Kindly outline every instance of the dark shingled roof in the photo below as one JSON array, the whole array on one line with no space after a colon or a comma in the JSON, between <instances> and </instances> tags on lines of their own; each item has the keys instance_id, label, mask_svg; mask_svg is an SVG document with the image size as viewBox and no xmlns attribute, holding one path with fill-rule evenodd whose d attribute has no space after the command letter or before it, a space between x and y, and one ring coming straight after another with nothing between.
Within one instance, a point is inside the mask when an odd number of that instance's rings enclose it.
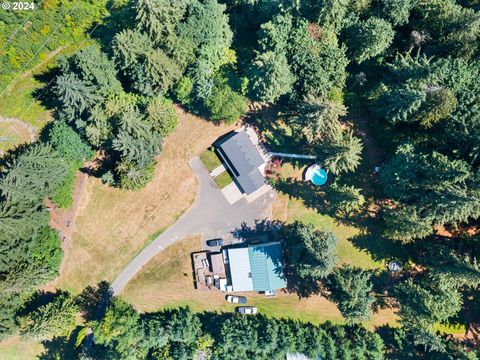
<instances>
[{"instance_id":1,"label":"dark shingled roof","mask_svg":"<svg viewBox=\"0 0 480 360\"><path fill-rule=\"evenodd\" d=\"M264 185L265 181L264 175L258 170L259 166L265 163L265 162L255 145L254 145L245 131L239 131L216 146L221 156L229 169L233 174L238 184L247 195L252 193Z\"/></svg>"}]
</instances>

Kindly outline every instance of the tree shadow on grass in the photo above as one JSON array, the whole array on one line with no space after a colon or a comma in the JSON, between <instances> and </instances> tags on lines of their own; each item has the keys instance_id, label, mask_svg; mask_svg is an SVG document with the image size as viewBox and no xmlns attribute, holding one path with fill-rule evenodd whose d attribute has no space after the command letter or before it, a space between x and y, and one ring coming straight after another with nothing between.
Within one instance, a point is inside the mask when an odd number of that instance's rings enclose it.
<instances>
[{"instance_id":1,"label":"tree shadow on grass","mask_svg":"<svg viewBox=\"0 0 480 360\"><path fill-rule=\"evenodd\" d=\"M364 250L376 261L395 261L406 262L410 259L410 255L407 246L401 243L387 238L381 235L381 233L375 229L371 228L366 231L349 239L355 247Z\"/></svg>"},{"instance_id":2,"label":"tree shadow on grass","mask_svg":"<svg viewBox=\"0 0 480 360\"><path fill-rule=\"evenodd\" d=\"M33 96L45 109L50 110L55 110L61 107L61 103L58 98L54 91L55 84L56 78L61 72L60 68L56 66L38 74L34 75L34 79L44 84L45 85L37 89L33 92Z\"/></svg>"},{"instance_id":3,"label":"tree shadow on grass","mask_svg":"<svg viewBox=\"0 0 480 360\"><path fill-rule=\"evenodd\" d=\"M297 153L295 154L314 151L308 148L307 144L303 136L295 136L296 131L293 127L289 116L281 113L282 106L281 104L262 107L261 109L251 112L245 119L246 122L255 126L263 138L262 139L266 147L270 151L289 153Z\"/></svg>"},{"instance_id":4,"label":"tree shadow on grass","mask_svg":"<svg viewBox=\"0 0 480 360\"><path fill-rule=\"evenodd\" d=\"M328 213L329 211L325 198L325 193L323 190L316 187L308 182L301 181L291 178L281 179L273 183L272 185L274 189L290 198L300 199L307 208L314 209L321 213Z\"/></svg>"},{"instance_id":5,"label":"tree shadow on grass","mask_svg":"<svg viewBox=\"0 0 480 360\"><path fill-rule=\"evenodd\" d=\"M44 352L38 356L38 359L43 360L70 359L75 359L75 345L76 339L81 327L77 327L72 333L70 337L55 337L52 339L43 341L42 344L44 348Z\"/></svg>"},{"instance_id":6,"label":"tree shadow on grass","mask_svg":"<svg viewBox=\"0 0 480 360\"><path fill-rule=\"evenodd\" d=\"M38 291L32 294L28 301L24 303L23 307L18 311L17 316L20 317L24 316L45 305L52 302L56 298L60 296L68 293L61 290L57 290L56 292L44 291Z\"/></svg>"},{"instance_id":7,"label":"tree shadow on grass","mask_svg":"<svg viewBox=\"0 0 480 360\"><path fill-rule=\"evenodd\" d=\"M408 261L411 255L410 245L395 241L386 237L382 234L383 230L382 221L378 219L377 214L370 213L366 205L360 211L350 214L341 214L336 210L334 205L328 195L328 188L325 187L319 188L309 183L290 178L283 180L279 180L272 185L277 191L291 198L300 200L306 208L314 210L321 214L329 216L335 220L339 224L354 227L361 230L361 233L349 239L356 248L363 250L370 254L375 261L389 261L394 260L404 262Z\"/></svg>"},{"instance_id":8,"label":"tree shadow on grass","mask_svg":"<svg viewBox=\"0 0 480 360\"><path fill-rule=\"evenodd\" d=\"M97 39L100 43L103 51L111 55L111 43L115 35L122 30L135 28L135 16L134 1L120 2L116 0L109 0L105 7L110 10L108 16L102 18L101 23L94 23L88 32L91 33L91 37Z\"/></svg>"},{"instance_id":9,"label":"tree shadow on grass","mask_svg":"<svg viewBox=\"0 0 480 360\"><path fill-rule=\"evenodd\" d=\"M255 225L250 227L247 223L242 223L239 228L234 229L231 233L234 238L241 240L246 244L253 244L258 243L260 239L264 240L263 242L278 240L278 231L284 224L280 221L264 219L255 220Z\"/></svg>"}]
</instances>

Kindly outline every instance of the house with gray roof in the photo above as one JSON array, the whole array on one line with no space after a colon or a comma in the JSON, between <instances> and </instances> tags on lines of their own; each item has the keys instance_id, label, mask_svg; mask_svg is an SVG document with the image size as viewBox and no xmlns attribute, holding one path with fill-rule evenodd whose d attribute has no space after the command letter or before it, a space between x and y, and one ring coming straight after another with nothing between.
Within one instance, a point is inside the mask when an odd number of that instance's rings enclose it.
<instances>
[{"instance_id":1,"label":"house with gray roof","mask_svg":"<svg viewBox=\"0 0 480 360\"><path fill-rule=\"evenodd\" d=\"M267 186L265 175L265 166L271 157L259 141L258 137L253 129L249 127L242 127L231 134L226 138L216 144L217 151L226 168L228 169L240 191L247 196L251 196L255 193L263 192Z\"/></svg>"},{"instance_id":2,"label":"house with gray roof","mask_svg":"<svg viewBox=\"0 0 480 360\"><path fill-rule=\"evenodd\" d=\"M234 292L256 291L261 292L281 289L286 287L286 281L283 270L282 257L282 245L278 242L270 242L268 243L251 245L247 247L233 247L227 249L231 289Z\"/></svg>"}]
</instances>

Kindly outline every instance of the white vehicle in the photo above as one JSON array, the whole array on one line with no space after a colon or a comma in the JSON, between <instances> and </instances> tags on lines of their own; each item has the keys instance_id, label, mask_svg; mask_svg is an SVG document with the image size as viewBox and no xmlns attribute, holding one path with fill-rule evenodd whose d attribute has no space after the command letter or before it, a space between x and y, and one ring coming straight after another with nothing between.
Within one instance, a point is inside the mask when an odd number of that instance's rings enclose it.
<instances>
[{"instance_id":1,"label":"white vehicle","mask_svg":"<svg viewBox=\"0 0 480 360\"><path fill-rule=\"evenodd\" d=\"M277 294L276 290L271 290L269 291L265 291L264 294L265 297L275 297Z\"/></svg>"},{"instance_id":2,"label":"white vehicle","mask_svg":"<svg viewBox=\"0 0 480 360\"><path fill-rule=\"evenodd\" d=\"M247 302L247 301L246 297L240 296L228 295L226 298L227 301L231 303L235 303L246 304Z\"/></svg>"},{"instance_id":3,"label":"white vehicle","mask_svg":"<svg viewBox=\"0 0 480 360\"><path fill-rule=\"evenodd\" d=\"M249 306L245 306L247 307L239 307L237 308L237 312L241 314L252 315L257 313L257 308L255 307Z\"/></svg>"}]
</instances>

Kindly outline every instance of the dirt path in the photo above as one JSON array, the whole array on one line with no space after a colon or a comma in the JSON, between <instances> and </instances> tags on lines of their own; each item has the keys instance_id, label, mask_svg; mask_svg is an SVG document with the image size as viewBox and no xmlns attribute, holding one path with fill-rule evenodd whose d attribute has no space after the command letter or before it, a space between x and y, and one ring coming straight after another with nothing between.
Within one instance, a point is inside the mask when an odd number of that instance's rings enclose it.
<instances>
[{"instance_id":1,"label":"dirt path","mask_svg":"<svg viewBox=\"0 0 480 360\"><path fill-rule=\"evenodd\" d=\"M357 126L356 132L362 139L365 147L367 159L368 159L370 167L380 166L384 162L385 158L385 151L379 147L375 140L369 132L369 121L367 116L357 111L352 112L348 115L353 118L354 122Z\"/></svg>"},{"instance_id":2,"label":"dirt path","mask_svg":"<svg viewBox=\"0 0 480 360\"><path fill-rule=\"evenodd\" d=\"M60 46L54 50L49 53L43 60L31 69L21 74L20 77L22 79L26 78L30 76L38 70L53 58L66 48L66 46Z\"/></svg>"}]
</instances>

